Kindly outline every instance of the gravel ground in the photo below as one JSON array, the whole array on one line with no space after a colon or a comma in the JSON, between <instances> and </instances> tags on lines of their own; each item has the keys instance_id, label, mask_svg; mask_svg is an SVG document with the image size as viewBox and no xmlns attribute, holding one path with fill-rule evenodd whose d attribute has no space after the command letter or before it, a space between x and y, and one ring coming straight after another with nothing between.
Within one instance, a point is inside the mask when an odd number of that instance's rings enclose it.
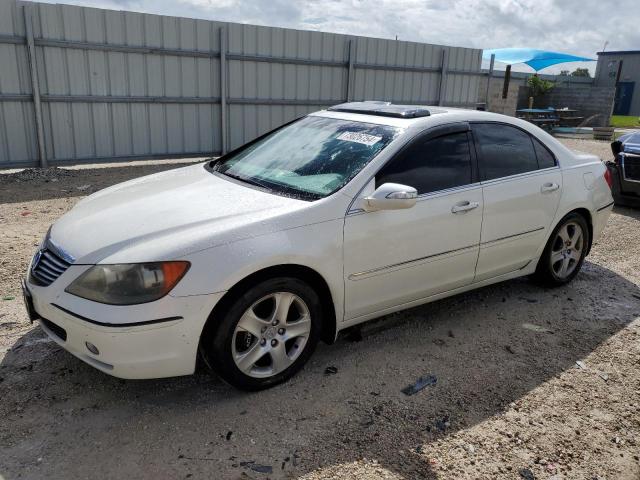
<instances>
[{"instance_id":1,"label":"gravel ground","mask_svg":"<svg viewBox=\"0 0 640 480\"><path fill-rule=\"evenodd\" d=\"M640 473L640 211L616 208L600 241L595 245L580 275L567 287L545 290L521 278L395 314L366 325L361 334L343 337L333 346L321 345L305 370L285 385L254 394L240 393L205 373L165 380L123 381L98 372L59 348L26 320L18 286L30 256L49 225L84 195L126 179L178 166L171 162L130 166L21 172L0 176L0 420L0 479L139 478L302 478L310 480L341 478L394 479L433 478L468 478L639 479ZM434 375L438 381L414 396L405 396L400 390L423 375ZM609 157L608 145L590 141L565 140L571 147Z\"/></svg>"}]
</instances>

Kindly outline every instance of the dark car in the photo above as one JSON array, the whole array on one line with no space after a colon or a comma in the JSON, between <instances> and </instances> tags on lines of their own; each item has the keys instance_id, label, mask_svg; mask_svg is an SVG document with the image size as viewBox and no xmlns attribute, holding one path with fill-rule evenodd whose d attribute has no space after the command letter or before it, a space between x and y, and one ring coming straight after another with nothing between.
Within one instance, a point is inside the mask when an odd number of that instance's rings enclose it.
<instances>
[{"instance_id":1,"label":"dark car","mask_svg":"<svg viewBox=\"0 0 640 480\"><path fill-rule=\"evenodd\" d=\"M622 136L616 141L612 142L611 146L614 156L614 160L606 163L613 181L612 188L612 194L616 205L636 207L640 207L640 131L636 131Z\"/></svg>"}]
</instances>

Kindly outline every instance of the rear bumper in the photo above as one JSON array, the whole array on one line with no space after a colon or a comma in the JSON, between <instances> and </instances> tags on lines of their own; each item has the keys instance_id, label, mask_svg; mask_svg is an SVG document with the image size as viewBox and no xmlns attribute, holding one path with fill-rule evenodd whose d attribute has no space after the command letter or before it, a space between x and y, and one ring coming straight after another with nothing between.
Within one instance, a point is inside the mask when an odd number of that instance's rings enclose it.
<instances>
[{"instance_id":1,"label":"rear bumper","mask_svg":"<svg viewBox=\"0 0 640 480\"><path fill-rule=\"evenodd\" d=\"M130 379L142 379L168 377L192 374L195 369L198 345L203 327L215 303L222 297L222 293L187 297L165 297L162 302L171 304L171 316L152 319L148 317L139 318L139 311L133 316L124 319L128 314L127 307L100 306L119 310L123 326L113 323L102 322L91 318L87 312L76 313L71 305L63 306L48 300L45 295L28 283L28 288L33 298L33 306L39 317L41 327L49 337L70 353L99 370L116 377ZM62 303L65 298L60 296L54 300Z\"/></svg>"}]
</instances>

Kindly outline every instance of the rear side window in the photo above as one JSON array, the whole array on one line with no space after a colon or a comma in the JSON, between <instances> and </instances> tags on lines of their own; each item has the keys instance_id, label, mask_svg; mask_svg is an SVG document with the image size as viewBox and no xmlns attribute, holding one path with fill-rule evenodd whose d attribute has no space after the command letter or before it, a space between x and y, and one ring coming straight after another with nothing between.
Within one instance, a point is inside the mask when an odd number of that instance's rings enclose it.
<instances>
[{"instance_id":1,"label":"rear side window","mask_svg":"<svg viewBox=\"0 0 640 480\"><path fill-rule=\"evenodd\" d=\"M549 150L538 140L534 137L532 137L533 142L538 162L538 167L541 169L554 167L556 164L555 158Z\"/></svg>"},{"instance_id":2,"label":"rear side window","mask_svg":"<svg viewBox=\"0 0 640 480\"><path fill-rule=\"evenodd\" d=\"M480 173L482 180L489 180L518 174L538 170L538 162L531 137L520 129L504 124L474 124L472 128L480 160Z\"/></svg>"},{"instance_id":3,"label":"rear side window","mask_svg":"<svg viewBox=\"0 0 640 480\"><path fill-rule=\"evenodd\" d=\"M401 184L414 187L421 194L462 186L472 183L472 171L470 149L467 132L460 132L426 140L418 139L384 167L376 176L376 187L388 182Z\"/></svg>"}]
</instances>

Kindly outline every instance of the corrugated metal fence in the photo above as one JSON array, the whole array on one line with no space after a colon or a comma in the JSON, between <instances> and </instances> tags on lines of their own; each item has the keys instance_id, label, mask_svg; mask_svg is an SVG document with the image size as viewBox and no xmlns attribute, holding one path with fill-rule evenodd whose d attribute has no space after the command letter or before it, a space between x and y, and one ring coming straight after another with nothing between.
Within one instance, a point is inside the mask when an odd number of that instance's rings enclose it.
<instances>
[{"instance_id":1,"label":"corrugated metal fence","mask_svg":"<svg viewBox=\"0 0 640 480\"><path fill-rule=\"evenodd\" d=\"M0 0L0 167L38 165L43 159L50 164L76 163L86 161L138 159L212 155L231 149L289 120L324 107L349 100L387 100L395 102L465 106L476 104L481 61L481 50L315 32L181 18L62 5Z\"/></svg>"}]
</instances>

